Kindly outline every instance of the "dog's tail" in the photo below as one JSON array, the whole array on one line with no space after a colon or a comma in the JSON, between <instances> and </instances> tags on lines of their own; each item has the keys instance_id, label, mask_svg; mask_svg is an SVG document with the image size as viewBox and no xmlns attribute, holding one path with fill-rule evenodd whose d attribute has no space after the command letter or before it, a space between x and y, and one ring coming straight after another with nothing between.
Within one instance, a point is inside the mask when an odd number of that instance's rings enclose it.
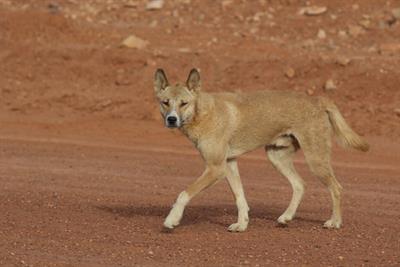
<instances>
[{"instance_id":1,"label":"dog's tail","mask_svg":"<svg viewBox=\"0 0 400 267\"><path fill-rule=\"evenodd\" d=\"M330 122L333 128L334 132L337 137L339 143L344 147L351 147L365 152L369 150L369 144L364 140L356 133L354 132L346 122L342 115L334 103L328 99L324 98L322 100L328 114Z\"/></svg>"}]
</instances>

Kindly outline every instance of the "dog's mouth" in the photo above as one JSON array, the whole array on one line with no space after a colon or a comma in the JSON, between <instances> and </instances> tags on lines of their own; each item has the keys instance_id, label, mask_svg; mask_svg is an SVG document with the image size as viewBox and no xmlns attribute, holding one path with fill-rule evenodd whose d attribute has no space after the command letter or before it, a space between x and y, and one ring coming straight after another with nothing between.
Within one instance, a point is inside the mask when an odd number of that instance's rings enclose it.
<instances>
[{"instance_id":1,"label":"dog's mouth","mask_svg":"<svg viewBox=\"0 0 400 267\"><path fill-rule=\"evenodd\" d=\"M171 122L166 121L165 124L167 128L171 128L171 129L175 128L179 128L183 125L183 121L179 121L171 123Z\"/></svg>"},{"instance_id":2,"label":"dog's mouth","mask_svg":"<svg viewBox=\"0 0 400 267\"><path fill-rule=\"evenodd\" d=\"M173 128L171 129L175 128L179 128L180 127L176 124L167 124L166 127L169 128Z\"/></svg>"}]
</instances>

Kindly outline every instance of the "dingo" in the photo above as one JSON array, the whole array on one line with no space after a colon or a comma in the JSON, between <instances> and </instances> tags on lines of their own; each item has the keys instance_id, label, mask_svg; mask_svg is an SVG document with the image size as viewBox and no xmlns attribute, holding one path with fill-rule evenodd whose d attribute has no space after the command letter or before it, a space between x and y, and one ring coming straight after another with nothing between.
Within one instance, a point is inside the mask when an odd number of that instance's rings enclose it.
<instances>
[{"instance_id":1,"label":"dingo","mask_svg":"<svg viewBox=\"0 0 400 267\"><path fill-rule=\"evenodd\" d=\"M340 203L341 186L335 177L330 162L332 129L342 145L364 151L369 150L369 145L350 128L333 102L323 97L310 97L299 93L287 91L263 91L248 93L208 93L201 91L200 74L196 69L192 69L185 84L170 85L163 70L159 69L155 72L154 88L156 96L160 103L160 110L167 127L180 129L194 144L199 151L206 164L206 169L200 177L179 195L164 223L164 227L172 229L180 223L185 207L193 197L226 176L235 198L238 211L238 222L229 226L228 230L238 232L246 230L249 220L248 213L249 209L242 186L236 160L238 156L263 146L269 159L278 171L289 180L293 190L292 198L287 209L278 219L278 224L286 224L293 219L304 193L304 182L295 169L293 163L293 155L298 149L302 149L310 169L329 189L333 204L332 216L323 225L327 228L340 228L342 221Z\"/></svg>"}]
</instances>

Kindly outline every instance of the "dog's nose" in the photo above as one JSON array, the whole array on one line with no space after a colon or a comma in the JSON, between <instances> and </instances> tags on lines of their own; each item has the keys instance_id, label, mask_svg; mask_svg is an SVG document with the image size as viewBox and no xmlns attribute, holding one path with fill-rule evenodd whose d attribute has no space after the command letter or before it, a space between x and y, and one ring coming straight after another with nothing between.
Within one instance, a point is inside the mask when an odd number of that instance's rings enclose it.
<instances>
[{"instance_id":1,"label":"dog's nose","mask_svg":"<svg viewBox=\"0 0 400 267\"><path fill-rule=\"evenodd\" d=\"M176 124L177 120L177 117L173 116L168 116L167 118L167 122L170 124Z\"/></svg>"}]
</instances>

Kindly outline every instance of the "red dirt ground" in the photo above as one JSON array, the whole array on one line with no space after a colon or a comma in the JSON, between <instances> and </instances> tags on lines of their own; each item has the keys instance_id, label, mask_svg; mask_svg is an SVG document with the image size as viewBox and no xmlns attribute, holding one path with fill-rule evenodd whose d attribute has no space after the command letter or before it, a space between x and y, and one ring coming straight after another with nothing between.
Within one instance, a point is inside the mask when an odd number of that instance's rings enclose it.
<instances>
[{"instance_id":1,"label":"red dirt ground","mask_svg":"<svg viewBox=\"0 0 400 267\"><path fill-rule=\"evenodd\" d=\"M278 266L379 266L400 266L399 220L400 216L400 146L396 140L400 137L400 23L390 12L400 4L396 1L359 1L327 0L317 1L283 0L251 1L171 0L159 11L145 11L145 1L89 1L0 0L0 201L0 266L7 266ZM164 67L173 81L185 79L189 69L195 66L201 69L204 91L230 90L291 89L329 97L335 100L350 124L372 144L372 150L366 154L335 147L333 165L339 180L345 188L343 198L344 228L331 231L322 228L322 222L330 216L330 202L328 192L309 172L300 153L296 164L307 183L307 192L295 220L286 228L276 227L275 219L287 208L291 194L290 186L266 161L262 151L251 152L240 160L242 178L250 207L250 223L247 233L234 234L226 231L227 226L236 220L236 208L226 182L222 182L200 195L188 206L181 226L170 234L162 233L162 223L178 193L202 172L203 165L196 151L181 134L163 128L153 95L152 82L154 69ZM119 47L121 41L132 34L148 41L148 47L138 50ZM313 17L297 14L308 3L328 6L327 13ZM338 88L327 92L322 88L328 79L332 79ZM295 75L291 78L284 76L287 68L293 68ZM326 38L317 38L319 29L325 30ZM351 62L344 66L337 62L343 57Z\"/></svg>"}]
</instances>

